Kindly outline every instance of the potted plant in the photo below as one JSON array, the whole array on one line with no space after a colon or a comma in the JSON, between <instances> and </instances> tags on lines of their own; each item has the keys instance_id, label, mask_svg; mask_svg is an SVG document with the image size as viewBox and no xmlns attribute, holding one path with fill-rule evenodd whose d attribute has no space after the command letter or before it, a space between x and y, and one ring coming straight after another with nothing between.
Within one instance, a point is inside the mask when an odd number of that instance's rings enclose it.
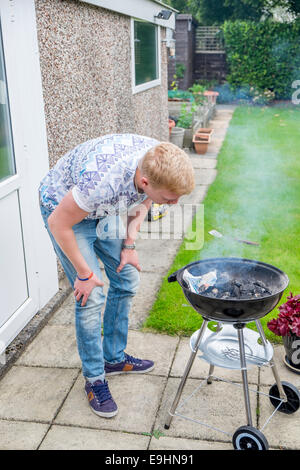
<instances>
[{"instance_id":1,"label":"potted plant","mask_svg":"<svg viewBox=\"0 0 300 470\"><path fill-rule=\"evenodd\" d=\"M291 292L286 302L279 307L280 312L277 318L273 319L267 323L268 328L275 334L282 337L286 355L284 361L287 367L295 372L300 373L300 295L293 296Z\"/></svg>"},{"instance_id":2,"label":"potted plant","mask_svg":"<svg viewBox=\"0 0 300 470\"><path fill-rule=\"evenodd\" d=\"M207 102L207 98L205 95L206 88L202 85L197 83L194 83L188 90L192 95L197 105L203 105Z\"/></svg>"},{"instance_id":3,"label":"potted plant","mask_svg":"<svg viewBox=\"0 0 300 470\"><path fill-rule=\"evenodd\" d=\"M192 145L193 133L192 127L193 129L193 120L194 114L197 108L197 106L195 102L194 101L188 109L187 103L183 103L181 106L180 114L176 126L185 129L184 136L183 146L189 149Z\"/></svg>"}]
</instances>

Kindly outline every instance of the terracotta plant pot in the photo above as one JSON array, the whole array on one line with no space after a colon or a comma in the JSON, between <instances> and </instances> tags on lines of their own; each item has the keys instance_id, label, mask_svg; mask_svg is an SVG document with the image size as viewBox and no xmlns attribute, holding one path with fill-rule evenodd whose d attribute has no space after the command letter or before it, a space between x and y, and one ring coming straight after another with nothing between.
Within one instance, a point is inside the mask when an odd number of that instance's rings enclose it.
<instances>
[{"instance_id":1,"label":"terracotta plant pot","mask_svg":"<svg viewBox=\"0 0 300 470\"><path fill-rule=\"evenodd\" d=\"M197 154L204 154L206 153L208 148L208 144L209 144L211 139L209 134L203 135L205 134L195 134L193 138L193 143Z\"/></svg>"},{"instance_id":2,"label":"terracotta plant pot","mask_svg":"<svg viewBox=\"0 0 300 470\"><path fill-rule=\"evenodd\" d=\"M208 144L210 143L212 134L214 130L211 128L198 128L195 133L193 137L193 141L194 147L197 153L200 154L204 154L207 152Z\"/></svg>"},{"instance_id":3,"label":"terracotta plant pot","mask_svg":"<svg viewBox=\"0 0 300 470\"><path fill-rule=\"evenodd\" d=\"M206 90L203 94L208 100L211 104L216 104L217 97L219 94L218 92Z\"/></svg>"},{"instance_id":4,"label":"terracotta plant pot","mask_svg":"<svg viewBox=\"0 0 300 470\"><path fill-rule=\"evenodd\" d=\"M172 128L175 127L175 121L171 119L167 120L169 121L169 137L171 134Z\"/></svg>"},{"instance_id":5,"label":"terracotta plant pot","mask_svg":"<svg viewBox=\"0 0 300 470\"><path fill-rule=\"evenodd\" d=\"M214 129L212 128L198 128L195 133L195 135L204 135L202 136L209 135L211 137L214 131Z\"/></svg>"}]
</instances>

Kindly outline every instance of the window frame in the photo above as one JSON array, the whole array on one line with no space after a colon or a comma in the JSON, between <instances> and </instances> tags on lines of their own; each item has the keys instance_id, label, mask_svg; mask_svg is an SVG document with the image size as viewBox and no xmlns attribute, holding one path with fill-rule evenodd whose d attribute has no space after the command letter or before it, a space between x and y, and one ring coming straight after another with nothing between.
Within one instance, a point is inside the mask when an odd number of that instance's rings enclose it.
<instances>
[{"instance_id":1,"label":"window frame","mask_svg":"<svg viewBox=\"0 0 300 470\"><path fill-rule=\"evenodd\" d=\"M141 20L135 18L131 18L131 64L132 86L132 93L135 94L152 88L161 85L161 35L160 26L155 24L151 23L156 29L156 48L157 60L158 78L154 80L138 85L136 85L135 62L135 54L134 31L134 22L137 21L141 22Z\"/></svg>"}]
</instances>

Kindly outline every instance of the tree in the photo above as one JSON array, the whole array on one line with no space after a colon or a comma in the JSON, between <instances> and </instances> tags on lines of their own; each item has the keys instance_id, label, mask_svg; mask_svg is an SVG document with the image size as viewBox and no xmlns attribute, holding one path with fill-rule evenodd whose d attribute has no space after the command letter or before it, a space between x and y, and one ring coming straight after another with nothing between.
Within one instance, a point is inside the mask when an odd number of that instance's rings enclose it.
<instances>
[{"instance_id":1,"label":"tree","mask_svg":"<svg viewBox=\"0 0 300 470\"><path fill-rule=\"evenodd\" d=\"M298 0L270 0L271 5L274 7L274 6L278 6L282 7L288 11L296 16L300 15L300 1Z\"/></svg>"},{"instance_id":2,"label":"tree","mask_svg":"<svg viewBox=\"0 0 300 470\"><path fill-rule=\"evenodd\" d=\"M246 20L259 21L265 11L264 7L267 0L187 0L193 15L200 22L208 25L211 24L221 24L226 20Z\"/></svg>"},{"instance_id":3,"label":"tree","mask_svg":"<svg viewBox=\"0 0 300 470\"><path fill-rule=\"evenodd\" d=\"M181 13L190 13L200 23L208 25L217 24L221 24L227 20L242 20L259 21L262 17L267 18L272 17L272 12L275 7L279 6L296 16L300 14L300 0L167 0L168 4L174 7Z\"/></svg>"},{"instance_id":4,"label":"tree","mask_svg":"<svg viewBox=\"0 0 300 470\"><path fill-rule=\"evenodd\" d=\"M179 13L190 13L189 8L188 1L184 0L165 0L165 2L164 3L169 5L179 11Z\"/></svg>"}]
</instances>

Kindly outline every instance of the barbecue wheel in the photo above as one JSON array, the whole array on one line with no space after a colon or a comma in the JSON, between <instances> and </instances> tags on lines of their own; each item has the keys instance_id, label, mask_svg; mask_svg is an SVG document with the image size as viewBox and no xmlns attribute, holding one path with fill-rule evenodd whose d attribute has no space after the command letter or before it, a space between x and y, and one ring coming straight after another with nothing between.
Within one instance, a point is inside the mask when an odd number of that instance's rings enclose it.
<instances>
[{"instance_id":1,"label":"barbecue wheel","mask_svg":"<svg viewBox=\"0 0 300 470\"><path fill-rule=\"evenodd\" d=\"M239 450L268 450L269 446L267 441L264 435L257 429L251 426L242 426L236 430L233 436L232 442L233 442L234 449Z\"/></svg>"},{"instance_id":2,"label":"barbecue wheel","mask_svg":"<svg viewBox=\"0 0 300 470\"><path fill-rule=\"evenodd\" d=\"M286 394L287 398L287 402L282 402L278 409L281 412L287 414L291 414L295 412L299 409L300 403L300 393L298 389L293 385L287 382L283 381L281 383ZM269 397L272 404L276 409L279 403L280 396L277 384L274 384L269 391Z\"/></svg>"}]
</instances>

